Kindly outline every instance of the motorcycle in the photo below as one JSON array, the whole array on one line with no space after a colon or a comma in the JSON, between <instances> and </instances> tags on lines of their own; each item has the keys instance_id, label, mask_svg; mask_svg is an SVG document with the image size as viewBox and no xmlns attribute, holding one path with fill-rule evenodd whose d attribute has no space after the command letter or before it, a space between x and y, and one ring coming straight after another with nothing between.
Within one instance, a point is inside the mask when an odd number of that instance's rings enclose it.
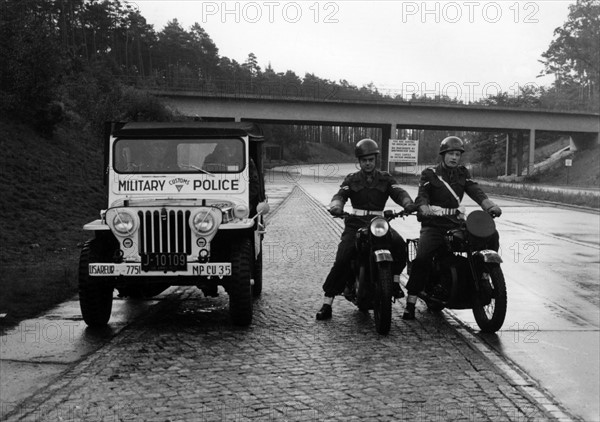
<instances>
[{"instance_id":1,"label":"motorcycle","mask_svg":"<svg viewBox=\"0 0 600 422\"><path fill-rule=\"evenodd\" d=\"M424 289L418 296L425 302L430 310L438 312L445 308L454 309L472 309L474 317L482 332L493 333L501 328L505 318L507 309L507 291L504 276L500 266L502 259L497 252L486 248L486 242L496 231L493 217L483 211L478 210L470 213L466 219L461 220L460 226L446 232L445 245L437 250L434 254L432 267ZM407 243L409 250L409 261L407 270L410 274L411 263L418 245L418 239L408 239Z\"/></svg>"},{"instance_id":2,"label":"motorcycle","mask_svg":"<svg viewBox=\"0 0 600 422\"><path fill-rule=\"evenodd\" d=\"M364 226L357 230L355 240L355 256L350 264L355 278L346 288L344 296L353 303L364 313L373 308L375 325L377 333L384 335L388 334L391 324L393 292L393 284L392 265L393 259L391 251L392 245L392 234L389 223L393 219L409 215L405 211L395 212L388 210L381 216L375 216ZM353 215L344 212L339 218L347 218Z\"/></svg>"}]
</instances>

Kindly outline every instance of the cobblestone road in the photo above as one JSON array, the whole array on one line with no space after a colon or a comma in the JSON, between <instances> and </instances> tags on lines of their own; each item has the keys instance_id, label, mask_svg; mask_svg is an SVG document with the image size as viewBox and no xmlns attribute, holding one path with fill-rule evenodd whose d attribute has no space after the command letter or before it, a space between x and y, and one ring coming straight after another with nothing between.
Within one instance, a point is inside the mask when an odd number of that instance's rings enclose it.
<instances>
[{"instance_id":1,"label":"cobblestone road","mask_svg":"<svg viewBox=\"0 0 600 422\"><path fill-rule=\"evenodd\" d=\"M540 421L553 419L532 398L502 375L492 363L468 343L441 317L419 310L419 320L407 322L399 318L403 306L395 304L392 327L388 337L375 334L372 316L365 315L343 299L335 300L333 320L318 323L314 318L322 297L321 284L328 271L341 229L339 224L298 187L290 195L271 216L265 241L265 267L263 295L255 303L254 324L248 328L234 327L229 323L226 294L216 299L206 299L196 288L179 288L150 313L127 328L109 344L73 367L57 382L30 399L8 416L8 420L43 421L154 421L283 420L306 421L320 420L483 421Z\"/></svg>"}]
</instances>

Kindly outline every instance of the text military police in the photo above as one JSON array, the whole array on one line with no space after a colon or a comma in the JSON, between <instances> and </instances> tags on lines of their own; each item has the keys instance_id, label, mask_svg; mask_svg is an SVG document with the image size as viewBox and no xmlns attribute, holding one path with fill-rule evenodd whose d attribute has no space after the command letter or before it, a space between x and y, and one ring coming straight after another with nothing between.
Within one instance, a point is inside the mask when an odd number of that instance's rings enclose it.
<instances>
[{"instance_id":1,"label":"text military police","mask_svg":"<svg viewBox=\"0 0 600 422\"><path fill-rule=\"evenodd\" d=\"M490 214L497 217L501 215L501 209L491 201L475 181L473 181L467 168L459 164L464 148L463 140L455 136L449 136L442 140L439 148L440 162L436 167L423 170L420 180L418 193L415 203L418 208L418 217L421 222L421 231L416 256L412 263L411 271L407 285L408 296L403 319L411 320L415 318L415 305L418 295L423 289L425 281L428 277L434 252L440 247L444 245L444 238L447 231L458 226L459 222L455 210L460 207L461 201L465 193ZM499 245L499 237L497 231L488 241L487 248L498 251Z\"/></svg>"},{"instance_id":2,"label":"text military police","mask_svg":"<svg viewBox=\"0 0 600 422\"><path fill-rule=\"evenodd\" d=\"M319 320L324 320L332 317L332 304L335 296L341 294L346 286L346 282L353 278L351 271L350 263L354 253L354 241L357 230L369 222L376 215L382 215L388 197L408 211L413 211L417 209L408 193L397 184L395 180L389 173L380 171L375 168L377 157L380 151L377 143L371 139L363 139L355 145L355 155L359 160L360 171L350 174L346 177L329 205L329 212L335 216L342 214L345 203L350 199L354 212L345 221L345 227L339 244L334 263L323 285L325 295L323 305L315 317ZM392 229L392 254L394 261L392 269L394 276L394 297L399 298L404 296L399 283L399 277L405 265L406 259L406 244L399 234Z\"/></svg>"}]
</instances>

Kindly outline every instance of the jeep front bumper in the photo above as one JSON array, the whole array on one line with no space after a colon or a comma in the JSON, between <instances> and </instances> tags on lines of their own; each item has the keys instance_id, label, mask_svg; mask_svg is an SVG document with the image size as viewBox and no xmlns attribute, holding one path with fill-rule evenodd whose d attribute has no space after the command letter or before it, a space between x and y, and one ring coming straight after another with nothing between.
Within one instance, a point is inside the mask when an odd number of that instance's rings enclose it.
<instances>
[{"instance_id":1,"label":"jeep front bumper","mask_svg":"<svg viewBox=\"0 0 600 422\"><path fill-rule=\"evenodd\" d=\"M89 276L102 276L106 277L117 276L141 276L145 277L152 276L156 277L173 276L182 276L222 277L231 275L231 263L216 263L211 262L207 263L187 263L187 270L179 271L142 271L141 263L92 263L88 264Z\"/></svg>"}]
</instances>

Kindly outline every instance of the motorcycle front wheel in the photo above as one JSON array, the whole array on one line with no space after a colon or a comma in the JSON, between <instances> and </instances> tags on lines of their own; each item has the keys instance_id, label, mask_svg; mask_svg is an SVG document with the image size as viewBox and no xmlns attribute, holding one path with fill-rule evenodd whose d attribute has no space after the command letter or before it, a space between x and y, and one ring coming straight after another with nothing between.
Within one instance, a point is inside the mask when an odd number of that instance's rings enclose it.
<instances>
[{"instance_id":1,"label":"motorcycle front wheel","mask_svg":"<svg viewBox=\"0 0 600 422\"><path fill-rule=\"evenodd\" d=\"M391 270L391 266L389 262L381 262L376 265L375 277L373 277L375 289L374 300L374 315L376 330L379 334L385 335L389 332L391 324L392 306L392 284L393 282Z\"/></svg>"},{"instance_id":2,"label":"motorcycle front wheel","mask_svg":"<svg viewBox=\"0 0 600 422\"><path fill-rule=\"evenodd\" d=\"M500 329L503 324L506 315L507 307L507 293L505 281L502 270L499 265L495 264L494 265L486 264L483 274L482 281L490 284L491 288L491 300L485 304L481 297L474 298L473 313L475 319L482 332L490 333L494 333Z\"/></svg>"}]
</instances>

